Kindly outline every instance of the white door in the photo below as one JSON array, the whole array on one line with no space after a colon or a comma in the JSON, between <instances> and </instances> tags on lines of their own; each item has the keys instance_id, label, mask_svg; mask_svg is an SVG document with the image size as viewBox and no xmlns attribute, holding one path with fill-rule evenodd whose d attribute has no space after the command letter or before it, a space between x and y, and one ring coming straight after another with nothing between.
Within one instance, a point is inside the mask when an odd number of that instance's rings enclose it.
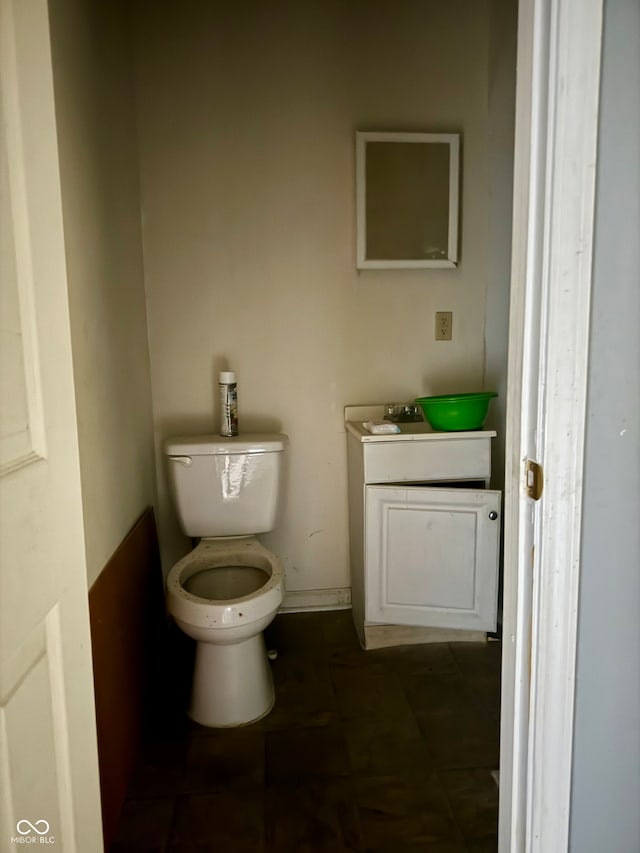
<instances>
[{"instance_id":1,"label":"white door","mask_svg":"<svg viewBox=\"0 0 640 853\"><path fill-rule=\"evenodd\" d=\"M498 564L501 492L460 488L434 488L419 486L386 486L370 485L365 488L366 514L365 520L366 620L379 623L489 631L496 629Z\"/></svg>"},{"instance_id":2,"label":"white door","mask_svg":"<svg viewBox=\"0 0 640 853\"><path fill-rule=\"evenodd\" d=\"M17 850L19 844L54 844L52 849L85 853L102 850L102 840L80 483L51 64L46 0L0 0L0 320L1 326L0 389L0 850Z\"/></svg>"},{"instance_id":3,"label":"white door","mask_svg":"<svg viewBox=\"0 0 640 853\"><path fill-rule=\"evenodd\" d=\"M500 759L500 853L519 853L525 849L528 738L530 686L532 587L536 503L525 493L524 468L526 459L540 460L538 445L538 397L540 370L542 240L544 231L544 193L540 185L544 180L547 136L538 129L547 108L546 72L543 41L535 22L536 15L535 2L519 4L519 25L514 178L511 307L510 312L505 470L503 642Z\"/></svg>"}]
</instances>

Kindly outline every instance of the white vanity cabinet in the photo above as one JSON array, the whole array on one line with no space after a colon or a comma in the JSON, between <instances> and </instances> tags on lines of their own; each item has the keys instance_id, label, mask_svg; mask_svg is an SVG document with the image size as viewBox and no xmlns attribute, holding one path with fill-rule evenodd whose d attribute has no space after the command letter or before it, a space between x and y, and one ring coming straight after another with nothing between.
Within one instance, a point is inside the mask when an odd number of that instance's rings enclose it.
<instances>
[{"instance_id":1,"label":"white vanity cabinet","mask_svg":"<svg viewBox=\"0 0 640 853\"><path fill-rule=\"evenodd\" d=\"M501 492L488 490L491 466L491 440L496 434L490 430L459 433L434 432L425 424L403 424L399 435L371 436L359 421L347 421L350 548L353 617L363 646L372 648L368 628L385 625L484 632L496 629ZM407 633L400 632L398 642L412 642Z\"/></svg>"}]
</instances>

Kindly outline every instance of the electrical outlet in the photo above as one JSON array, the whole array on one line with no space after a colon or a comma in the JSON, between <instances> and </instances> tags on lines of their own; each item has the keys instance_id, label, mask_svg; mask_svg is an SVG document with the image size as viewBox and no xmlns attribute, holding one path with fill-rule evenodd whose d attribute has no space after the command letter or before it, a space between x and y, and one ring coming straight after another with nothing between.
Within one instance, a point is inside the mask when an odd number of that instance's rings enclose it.
<instances>
[{"instance_id":1,"label":"electrical outlet","mask_svg":"<svg viewBox=\"0 0 640 853\"><path fill-rule=\"evenodd\" d=\"M440 341L448 341L452 340L452 311L437 311L435 314L435 340Z\"/></svg>"}]
</instances>

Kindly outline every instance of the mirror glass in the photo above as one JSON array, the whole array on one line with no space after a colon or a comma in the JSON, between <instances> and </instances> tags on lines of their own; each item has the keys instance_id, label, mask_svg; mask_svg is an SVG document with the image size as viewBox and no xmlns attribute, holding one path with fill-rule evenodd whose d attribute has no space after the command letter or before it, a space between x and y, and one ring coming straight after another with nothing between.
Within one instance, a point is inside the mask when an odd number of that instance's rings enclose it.
<instances>
[{"instance_id":1,"label":"mirror glass","mask_svg":"<svg viewBox=\"0 0 640 853\"><path fill-rule=\"evenodd\" d=\"M455 134L423 134L357 133L358 268L453 267L457 261L458 223L459 136Z\"/></svg>"}]
</instances>

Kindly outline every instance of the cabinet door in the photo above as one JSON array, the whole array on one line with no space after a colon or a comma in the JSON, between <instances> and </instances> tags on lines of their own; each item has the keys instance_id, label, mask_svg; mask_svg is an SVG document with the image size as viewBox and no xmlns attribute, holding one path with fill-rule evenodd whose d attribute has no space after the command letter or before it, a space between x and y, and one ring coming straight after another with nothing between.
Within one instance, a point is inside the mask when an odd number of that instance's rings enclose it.
<instances>
[{"instance_id":1,"label":"cabinet door","mask_svg":"<svg viewBox=\"0 0 640 853\"><path fill-rule=\"evenodd\" d=\"M456 488L371 486L366 487L365 559L366 621L377 623L493 631L496 627L501 492L496 491Z\"/></svg>"}]
</instances>

